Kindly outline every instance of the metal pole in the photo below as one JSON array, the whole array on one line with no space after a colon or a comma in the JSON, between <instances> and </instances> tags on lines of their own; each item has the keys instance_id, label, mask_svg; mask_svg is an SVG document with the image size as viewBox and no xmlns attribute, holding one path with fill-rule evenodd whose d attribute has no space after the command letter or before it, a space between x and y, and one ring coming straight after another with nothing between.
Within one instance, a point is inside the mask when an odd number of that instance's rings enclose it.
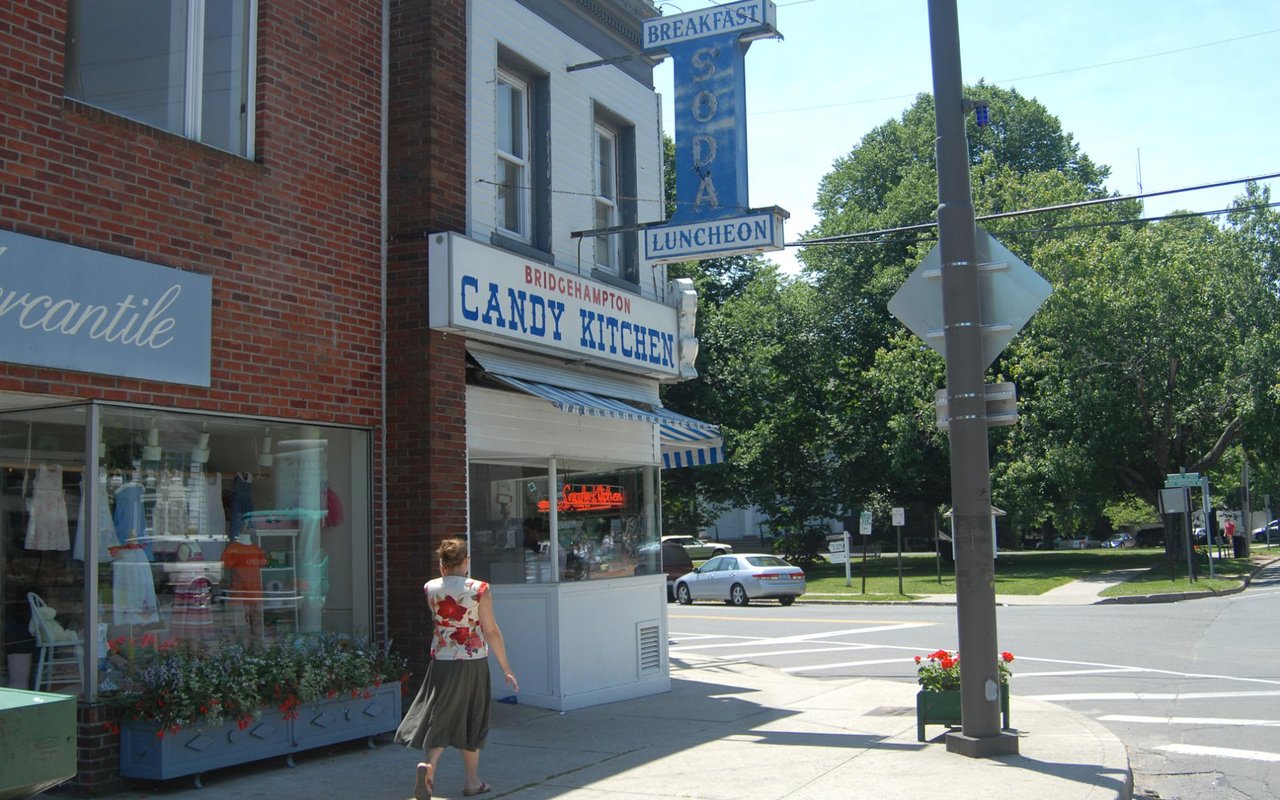
<instances>
[{"instance_id":1,"label":"metal pole","mask_svg":"<svg viewBox=\"0 0 1280 800\"><path fill-rule=\"evenodd\" d=\"M978 276L961 69L958 20L955 0L928 0L936 128L936 154L938 174L938 223L941 255L947 396L950 412L950 467L956 559L958 639L965 666L961 671L961 732L947 735L947 751L977 758L1018 753L1018 738L1002 734L994 582L994 556L990 532L991 504L982 338L981 297Z\"/></svg>"},{"instance_id":2,"label":"metal pole","mask_svg":"<svg viewBox=\"0 0 1280 800\"><path fill-rule=\"evenodd\" d=\"M1209 481L1207 473L1201 476L1202 510L1205 521L1206 537L1214 537L1214 530L1216 526L1211 524L1210 516L1212 512L1210 506ZM1213 553L1215 545L1212 541L1208 541L1206 549L1209 567L1209 578L1213 579L1215 575ZM1219 556L1223 555L1219 544Z\"/></svg>"},{"instance_id":3,"label":"metal pole","mask_svg":"<svg viewBox=\"0 0 1280 800\"><path fill-rule=\"evenodd\" d=\"M861 537L863 545L862 552L861 588L861 594L866 595L867 563L867 542L868 536L862 535Z\"/></svg>"},{"instance_id":4,"label":"metal pole","mask_svg":"<svg viewBox=\"0 0 1280 800\"><path fill-rule=\"evenodd\" d=\"M1247 452L1242 452L1243 461L1242 472L1242 489L1243 521L1242 526L1237 529L1237 534L1243 536L1244 543L1242 552L1245 557L1249 557L1251 552L1252 525L1250 479L1250 472Z\"/></svg>"},{"instance_id":5,"label":"metal pole","mask_svg":"<svg viewBox=\"0 0 1280 800\"><path fill-rule=\"evenodd\" d=\"M902 547L902 526L895 526L896 530L897 546L898 589L899 596L905 595L903 587L903 570Z\"/></svg>"},{"instance_id":6,"label":"metal pole","mask_svg":"<svg viewBox=\"0 0 1280 800\"><path fill-rule=\"evenodd\" d=\"M1183 506L1185 510L1184 517L1184 531L1188 568L1188 578L1189 582L1195 582L1195 572L1193 560L1194 548L1192 537L1191 510L1189 496L1189 489L1183 487Z\"/></svg>"}]
</instances>

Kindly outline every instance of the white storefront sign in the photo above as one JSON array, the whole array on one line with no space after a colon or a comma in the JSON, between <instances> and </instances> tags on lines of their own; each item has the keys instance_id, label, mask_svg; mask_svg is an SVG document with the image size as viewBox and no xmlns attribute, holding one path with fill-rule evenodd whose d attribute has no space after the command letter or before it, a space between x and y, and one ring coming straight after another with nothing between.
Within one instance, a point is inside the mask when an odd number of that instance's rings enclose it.
<instances>
[{"instance_id":1,"label":"white storefront sign","mask_svg":"<svg viewBox=\"0 0 1280 800\"><path fill-rule=\"evenodd\" d=\"M596 361L637 373L659 376L679 376L681 363L679 322L677 309L591 279L529 260L453 233L431 234L429 246L429 325L434 329L464 331L474 337L525 347L555 355Z\"/></svg>"}]
</instances>

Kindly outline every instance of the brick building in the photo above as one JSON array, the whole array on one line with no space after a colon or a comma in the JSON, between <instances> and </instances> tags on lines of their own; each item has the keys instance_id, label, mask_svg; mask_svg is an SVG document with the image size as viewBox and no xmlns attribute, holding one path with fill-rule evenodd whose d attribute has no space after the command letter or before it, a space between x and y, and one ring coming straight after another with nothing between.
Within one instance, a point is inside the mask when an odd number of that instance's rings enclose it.
<instances>
[{"instance_id":1,"label":"brick building","mask_svg":"<svg viewBox=\"0 0 1280 800\"><path fill-rule=\"evenodd\" d=\"M661 137L650 62L640 54L640 22L658 14L649 0L357 0L336 4L305 0L12 0L0 17L0 381L0 585L4 684L80 695L80 788L97 793L116 785L118 752L96 699L111 674L110 643L174 635L193 595L203 598L213 642L269 642L319 630L393 641L421 676L430 626L420 594L441 537L469 535L475 574L490 581L526 702L564 709L667 689L664 583L658 564L661 465L674 451L719 454L714 428L661 409L658 385L691 375L692 294L639 255L637 227L662 216ZM78 638L77 663L39 670L47 642L28 629L35 603L43 601ZM246 552L260 603L234 603Z\"/></svg>"}]
</instances>

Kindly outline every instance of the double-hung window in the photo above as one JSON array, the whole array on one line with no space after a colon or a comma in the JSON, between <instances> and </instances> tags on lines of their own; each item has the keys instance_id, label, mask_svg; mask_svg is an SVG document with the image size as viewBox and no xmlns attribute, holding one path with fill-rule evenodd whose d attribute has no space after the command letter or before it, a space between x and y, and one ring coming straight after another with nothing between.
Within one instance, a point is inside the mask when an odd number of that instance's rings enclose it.
<instances>
[{"instance_id":1,"label":"double-hung window","mask_svg":"<svg viewBox=\"0 0 1280 800\"><path fill-rule=\"evenodd\" d=\"M64 91L69 98L246 157L253 157L253 103L255 30L258 0L69 0Z\"/></svg>"},{"instance_id":2,"label":"double-hung window","mask_svg":"<svg viewBox=\"0 0 1280 800\"><path fill-rule=\"evenodd\" d=\"M599 229L620 225L618 196L619 172L617 132L597 122L594 128L594 227ZM595 264L597 268L613 273L617 273L619 262L618 236L614 234L595 236Z\"/></svg>"},{"instance_id":3,"label":"double-hung window","mask_svg":"<svg viewBox=\"0 0 1280 800\"><path fill-rule=\"evenodd\" d=\"M637 220L636 134L635 125L597 101L592 108L592 180L593 228L597 230L615 227L632 228L624 231L594 236L593 266L598 278L611 282L620 281L624 284L635 285L639 283Z\"/></svg>"},{"instance_id":4,"label":"double-hung window","mask_svg":"<svg viewBox=\"0 0 1280 800\"><path fill-rule=\"evenodd\" d=\"M497 227L502 234L526 243L531 243L531 202L532 188L529 139L530 125L530 93L528 83L511 73L501 70L497 73L496 112Z\"/></svg>"}]
</instances>

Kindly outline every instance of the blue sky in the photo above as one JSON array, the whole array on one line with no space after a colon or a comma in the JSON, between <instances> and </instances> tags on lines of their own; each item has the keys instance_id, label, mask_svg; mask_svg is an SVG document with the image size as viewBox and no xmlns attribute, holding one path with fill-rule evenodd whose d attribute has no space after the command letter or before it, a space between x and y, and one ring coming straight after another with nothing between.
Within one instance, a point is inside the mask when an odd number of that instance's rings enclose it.
<instances>
[{"instance_id":1,"label":"blue sky","mask_svg":"<svg viewBox=\"0 0 1280 800\"><path fill-rule=\"evenodd\" d=\"M1094 161L1111 167L1108 189L1127 195L1141 189L1150 192L1280 172L1280 0L1060 0L1053 2L958 0L964 83L982 79L1039 100ZM777 205L791 212L786 239L793 242L817 222L812 207L821 178L873 128L902 114L918 93L932 91L926 0L778 0L778 29L784 39L755 41L746 56L750 203L757 207ZM1147 199L1147 214L1224 209L1243 185ZM657 67L654 84L663 97L665 129L674 131L670 60ZM723 3L707 0L679 0L657 4L667 16ZM796 269L793 249L770 256L788 271ZM1280 200L1280 181L1270 181L1274 200Z\"/></svg>"}]
</instances>

